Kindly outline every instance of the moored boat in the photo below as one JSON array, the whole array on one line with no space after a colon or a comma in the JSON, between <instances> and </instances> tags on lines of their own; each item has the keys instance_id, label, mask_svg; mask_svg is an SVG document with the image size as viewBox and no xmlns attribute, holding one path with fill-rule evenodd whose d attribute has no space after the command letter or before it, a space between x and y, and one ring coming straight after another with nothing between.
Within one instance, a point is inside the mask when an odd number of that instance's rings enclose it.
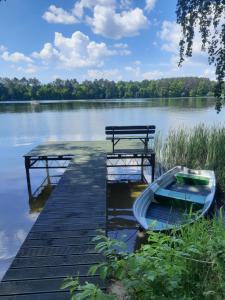
<instances>
[{"instance_id":1,"label":"moored boat","mask_svg":"<svg viewBox=\"0 0 225 300\"><path fill-rule=\"evenodd\" d=\"M181 226L187 223L193 222L207 213L211 206L215 195L216 183L214 171L206 170L194 170L179 166L177 166L162 175L158 179L148 186L136 200L133 206L133 213L142 228L156 231L171 230L172 228Z\"/></svg>"}]
</instances>

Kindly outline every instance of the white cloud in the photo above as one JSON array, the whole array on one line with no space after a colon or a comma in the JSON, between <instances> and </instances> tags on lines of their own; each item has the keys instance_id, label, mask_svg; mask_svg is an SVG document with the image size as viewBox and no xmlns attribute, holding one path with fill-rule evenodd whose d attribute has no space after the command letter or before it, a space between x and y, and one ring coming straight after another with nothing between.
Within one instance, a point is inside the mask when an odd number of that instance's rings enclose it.
<instances>
[{"instance_id":1,"label":"white cloud","mask_svg":"<svg viewBox=\"0 0 225 300\"><path fill-rule=\"evenodd\" d=\"M103 6L110 7L108 8L114 9L116 5L116 1L114 0L81 0L76 2L73 9L73 13L77 18L82 19L84 15L84 10L87 9L92 9L96 6L98 5Z\"/></svg>"},{"instance_id":2,"label":"white cloud","mask_svg":"<svg viewBox=\"0 0 225 300\"><path fill-rule=\"evenodd\" d=\"M140 77L141 73L141 68L138 66L126 66L125 69L125 71L129 72L129 74L131 74L136 77L138 77L136 78Z\"/></svg>"},{"instance_id":3,"label":"white cloud","mask_svg":"<svg viewBox=\"0 0 225 300\"><path fill-rule=\"evenodd\" d=\"M207 76L207 72L204 71L208 69L208 64L207 57L206 53L201 51L201 37L198 31L198 25L196 29L196 34L194 38L193 45L192 57L187 57L183 63L181 68L178 67L178 63L180 59L179 54L179 43L181 36L181 26L173 22L167 21L163 21L161 31L159 32L159 36L162 42L161 49L171 53L170 61L170 72L166 72L166 77L177 76L195 76L193 75L202 76L208 77L212 78L212 72Z\"/></svg>"},{"instance_id":4,"label":"white cloud","mask_svg":"<svg viewBox=\"0 0 225 300\"><path fill-rule=\"evenodd\" d=\"M4 51L1 56L1 57L4 61L16 63L22 62L31 63L32 61L32 59L30 57L26 56L22 53L18 52L15 52L11 54L7 51Z\"/></svg>"},{"instance_id":5,"label":"white cloud","mask_svg":"<svg viewBox=\"0 0 225 300\"><path fill-rule=\"evenodd\" d=\"M127 47L129 46L125 43L116 43L115 45L114 43L114 48L125 49L129 48Z\"/></svg>"},{"instance_id":6,"label":"white cloud","mask_svg":"<svg viewBox=\"0 0 225 300\"><path fill-rule=\"evenodd\" d=\"M181 36L181 26L175 22L171 22L167 20L163 21L161 30L159 33L159 35L163 43L161 49L170 52L178 54L179 50L179 43ZM199 32L195 36L193 46L193 54L201 55L204 54L201 50L201 38Z\"/></svg>"},{"instance_id":7,"label":"white cloud","mask_svg":"<svg viewBox=\"0 0 225 300\"><path fill-rule=\"evenodd\" d=\"M98 67L104 65L104 59L109 56L116 55L125 55L124 53L122 54L120 49L109 49L105 43L96 43L95 41L91 41L88 36L79 31L75 31L70 38L65 37L62 33L56 32L54 41L53 45L50 43L46 43L41 51L38 54L37 52L33 53L33 57L42 59L45 62L49 62L54 59L54 62L58 63L60 67L69 69L74 68L90 67L93 66Z\"/></svg>"},{"instance_id":8,"label":"white cloud","mask_svg":"<svg viewBox=\"0 0 225 300\"><path fill-rule=\"evenodd\" d=\"M129 9L132 3L132 0L121 0L120 3L120 8L123 9Z\"/></svg>"},{"instance_id":9,"label":"white cloud","mask_svg":"<svg viewBox=\"0 0 225 300\"><path fill-rule=\"evenodd\" d=\"M78 22L78 21L73 14L68 12L61 8L56 7L55 5L51 5L48 9L43 15L43 19L47 21L49 23L69 24L73 24Z\"/></svg>"},{"instance_id":10,"label":"white cloud","mask_svg":"<svg viewBox=\"0 0 225 300\"><path fill-rule=\"evenodd\" d=\"M22 229L18 229L15 233L15 239L20 241L20 243L24 243L23 242L25 239L27 235L27 232L26 231Z\"/></svg>"},{"instance_id":11,"label":"white cloud","mask_svg":"<svg viewBox=\"0 0 225 300\"><path fill-rule=\"evenodd\" d=\"M153 71L146 72L142 74L142 78L144 79L153 80L161 78L163 75L163 73L161 71L157 70L153 70Z\"/></svg>"},{"instance_id":12,"label":"white cloud","mask_svg":"<svg viewBox=\"0 0 225 300\"><path fill-rule=\"evenodd\" d=\"M31 64L29 64L25 67L19 67L18 66L17 71L22 72L28 74L33 74L37 73L38 69L35 65Z\"/></svg>"},{"instance_id":13,"label":"white cloud","mask_svg":"<svg viewBox=\"0 0 225 300\"><path fill-rule=\"evenodd\" d=\"M57 7L55 5L51 5L46 12L45 11L42 17L49 23L70 24L78 23L82 21L84 14L85 9L91 9L91 10L97 5L106 6L112 8L116 7L115 6L116 2L115 0L81 0L79 1L75 1L74 7L69 11L64 10L63 8ZM124 0L127 1L129 0Z\"/></svg>"},{"instance_id":14,"label":"white cloud","mask_svg":"<svg viewBox=\"0 0 225 300\"><path fill-rule=\"evenodd\" d=\"M216 80L215 71L215 69L211 67L207 67L209 68L205 68L205 70L203 72L202 76L205 77L210 78L212 80Z\"/></svg>"},{"instance_id":15,"label":"white cloud","mask_svg":"<svg viewBox=\"0 0 225 300\"><path fill-rule=\"evenodd\" d=\"M63 64L64 66L69 67L87 67L96 65L100 67L103 63L103 58L104 58L113 54L108 48L105 43L97 43L93 41L90 41L89 37L78 31L74 32L70 38L66 38L60 33L55 33L55 40L54 45L56 46L59 53L59 59Z\"/></svg>"},{"instance_id":16,"label":"white cloud","mask_svg":"<svg viewBox=\"0 0 225 300\"><path fill-rule=\"evenodd\" d=\"M142 62L136 61L131 66L127 66L125 67L125 71L126 71L137 80L142 80L147 79L149 80L161 78L163 75L162 71L156 70L145 72L143 71L143 67L141 63Z\"/></svg>"},{"instance_id":17,"label":"white cloud","mask_svg":"<svg viewBox=\"0 0 225 300\"><path fill-rule=\"evenodd\" d=\"M142 70L142 62L140 60L136 60L131 63L131 65L127 66L124 68L127 73L128 71L129 77L134 77L135 80L140 80L142 79L142 75L141 75L143 71Z\"/></svg>"},{"instance_id":18,"label":"white cloud","mask_svg":"<svg viewBox=\"0 0 225 300\"><path fill-rule=\"evenodd\" d=\"M5 45L0 45L0 52L4 52L7 51L7 47L3 46Z\"/></svg>"},{"instance_id":19,"label":"white cloud","mask_svg":"<svg viewBox=\"0 0 225 300\"><path fill-rule=\"evenodd\" d=\"M176 22L164 21L163 21L161 30L159 34L160 37L163 42L161 49L169 52L178 53L179 42L181 37L181 27Z\"/></svg>"},{"instance_id":20,"label":"white cloud","mask_svg":"<svg viewBox=\"0 0 225 300\"><path fill-rule=\"evenodd\" d=\"M117 69L103 70L93 69L89 69L87 73L87 77L93 80L94 79L106 79L111 80L118 81L122 79L122 75L121 75L119 70Z\"/></svg>"},{"instance_id":21,"label":"white cloud","mask_svg":"<svg viewBox=\"0 0 225 300\"><path fill-rule=\"evenodd\" d=\"M146 0L146 4L145 8L148 12L152 11L155 5L156 1L157 0Z\"/></svg>"},{"instance_id":22,"label":"white cloud","mask_svg":"<svg viewBox=\"0 0 225 300\"><path fill-rule=\"evenodd\" d=\"M32 55L34 58L40 58L40 59L48 61L52 59L53 57L58 55L58 51L53 47L51 43L45 43L41 51L39 52L33 52Z\"/></svg>"},{"instance_id":23,"label":"white cloud","mask_svg":"<svg viewBox=\"0 0 225 300\"><path fill-rule=\"evenodd\" d=\"M123 37L128 37L138 35L141 29L146 28L148 24L148 20L144 13L142 9L137 7L130 10L131 0L123 0L119 1L113 0L81 0L75 2L73 9L69 11L67 11L62 8L56 7L55 5L51 5L48 9L43 15L43 17L47 22L51 23L72 24L80 22L84 22L88 25L90 25L93 32L102 36L115 39L119 39ZM91 12L85 15L86 10ZM148 11L150 8L150 3L148 3Z\"/></svg>"},{"instance_id":24,"label":"white cloud","mask_svg":"<svg viewBox=\"0 0 225 300\"><path fill-rule=\"evenodd\" d=\"M143 15L143 10L139 8L132 9L127 11L123 11L120 13L116 13L115 10L110 7L98 5L94 7L93 17L86 17L87 22L91 27L93 32L102 36L115 39L120 39L124 37L128 37L138 35L140 30L147 27L148 23L147 17Z\"/></svg>"},{"instance_id":25,"label":"white cloud","mask_svg":"<svg viewBox=\"0 0 225 300\"><path fill-rule=\"evenodd\" d=\"M132 52L128 49L128 45L124 43L117 43L113 45L115 55L122 55L120 56L126 55L130 55L131 53Z\"/></svg>"},{"instance_id":26,"label":"white cloud","mask_svg":"<svg viewBox=\"0 0 225 300\"><path fill-rule=\"evenodd\" d=\"M9 238L6 234L5 231L0 231L0 259L3 259L8 258L7 252L8 248L7 250L8 247L7 246L9 242Z\"/></svg>"}]
</instances>

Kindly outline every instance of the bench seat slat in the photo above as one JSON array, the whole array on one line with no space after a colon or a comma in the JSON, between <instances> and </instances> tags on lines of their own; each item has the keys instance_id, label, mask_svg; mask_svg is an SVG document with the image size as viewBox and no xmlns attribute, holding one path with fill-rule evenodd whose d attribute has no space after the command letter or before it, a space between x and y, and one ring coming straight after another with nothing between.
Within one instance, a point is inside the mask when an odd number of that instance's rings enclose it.
<instances>
[{"instance_id":1,"label":"bench seat slat","mask_svg":"<svg viewBox=\"0 0 225 300\"><path fill-rule=\"evenodd\" d=\"M111 130L106 130L106 135L120 135L135 134L145 134L146 136L147 132L149 134L154 134L155 132L155 130L151 129L147 130L113 130L115 131Z\"/></svg>"},{"instance_id":2,"label":"bench seat slat","mask_svg":"<svg viewBox=\"0 0 225 300\"><path fill-rule=\"evenodd\" d=\"M132 129L130 130L135 129L135 130L142 129L154 129L157 127L154 125L145 126L147 125L143 126L107 126L106 125L105 130L128 130Z\"/></svg>"},{"instance_id":3,"label":"bench seat slat","mask_svg":"<svg viewBox=\"0 0 225 300\"><path fill-rule=\"evenodd\" d=\"M118 136L114 137L114 140L121 139L129 139L127 140L132 139L144 139L148 140L153 139L155 138L153 136L149 136L147 139L145 136L141 136L135 137L136 136L127 137L129 136L125 137L121 136ZM106 137L106 140L111 140L113 139L112 135L111 137Z\"/></svg>"}]
</instances>

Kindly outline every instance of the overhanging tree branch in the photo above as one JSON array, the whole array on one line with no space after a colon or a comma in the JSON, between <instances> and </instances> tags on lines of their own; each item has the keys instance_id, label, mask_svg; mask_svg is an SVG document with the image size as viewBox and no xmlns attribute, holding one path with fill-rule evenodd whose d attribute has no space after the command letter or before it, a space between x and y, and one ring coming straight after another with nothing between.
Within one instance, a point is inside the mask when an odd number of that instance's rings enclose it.
<instances>
[{"instance_id":1,"label":"overhanging tree branch","mask_svg":"<svg viewBox=\"0 0 225 300\"><path fill-rule=\"evenodd\" d=\"M219 98L225 97L223 90L225 75L225 0L178 0L177 7L177 23L181 25L182 31L182 36L180 42L180 58L179 65L182 65L186 57L192 57L193 43L196 30L199 30L202 44L202 51L208 52L208 58L209 64L215 66L215 72L217 83L215 90L215 95Z\"/></svg>"}]
</instances>

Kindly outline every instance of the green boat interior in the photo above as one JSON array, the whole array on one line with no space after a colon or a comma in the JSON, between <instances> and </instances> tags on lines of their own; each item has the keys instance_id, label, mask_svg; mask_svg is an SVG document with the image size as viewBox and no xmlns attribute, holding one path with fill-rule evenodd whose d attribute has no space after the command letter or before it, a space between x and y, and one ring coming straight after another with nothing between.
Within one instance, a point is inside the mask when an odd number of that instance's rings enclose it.
<instances>
[{"instance_id":1,"label":"green boat interior","mask_svg":"<svg viewBox=\"0 0 225 300\"><path fill-rule=\"evenodd\" d=\"M208 185L209 183L209 178L206 177L193 174L186 173L180 172L179 172L175 175L177 183L183 184L196 185Z\"/></svg>"},{"instance_id":2,"label":"green boat interior","mask_svg":"<svg viewBox=\"0 0 225 300\"><path fill-rule=\"evenodd\" d=\"M197 211L201 211L203 209L206 197L210 192L210 188L208 187L209 179L205 177L193 175L188 174L178 173L173 178L172 182L168 182L157 190L154 195L154 200L150 204L147 211L146 217L150 226L150 227L154 227L154 230L162 230L175 225L179 225L187 221L188 217L190 219L192 213L196 214Z\"/></svg>"}]
</instances>

